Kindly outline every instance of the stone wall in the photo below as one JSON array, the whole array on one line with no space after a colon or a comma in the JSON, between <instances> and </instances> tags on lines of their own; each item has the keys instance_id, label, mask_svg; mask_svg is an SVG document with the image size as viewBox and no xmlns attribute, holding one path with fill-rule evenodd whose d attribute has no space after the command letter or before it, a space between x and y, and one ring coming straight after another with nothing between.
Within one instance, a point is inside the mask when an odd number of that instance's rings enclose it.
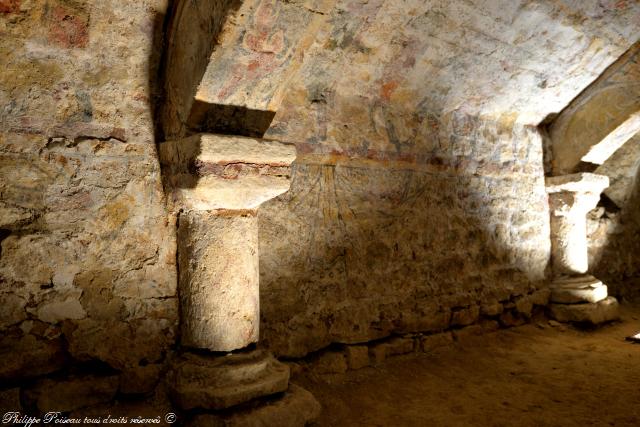
<instances>
[{"instance_id":1,"label":"stone wall","mask_svg":"<svg viewBox=\"0 0 640 427\"><path fill-rule=\"evenodd\" d=\"M442 330L475 322L481 314L500 314L504 306L510 309L514 300L542 286L549 257L549 214L544 188L541 141L536 129L505 122L483 121L473 117L461 116L447 118L430 136L433 149L428 155L402 157L393 152L335 153L330 155L309 153L298 158L290 192L260 208L260 248L262 339L276 353L287 356L301 356L334 342L353 343L381 338L393 333Z\"/></svg>"},{"instance_id":2,"label":"stone wall","mask_svg":"<svg viewBox=\"0 0 640 427\"><path fill-rule=\"evenodd\" d=\"M638 9L636 3L590 2L590 8L570 1L506 2L504 11L492 2L409 1L410 11L395 1L342 1L326 22L295 79L287 73L287 94L266 137L296 143L299 155L291 191L259 209L262 343L279 355L298 357L335 343L357 343L410 332L433 332L470 325L484 315L511 326L529 318L533 304L545 305L544 281L549 255L549 213L544 187L541 137L531 124L565 105L629 46ZM0 0L0 383L23 386L23 378L47 375L86 363L105 376L61 383L90 396L96 383L110 400L115 393L144 393L152 390L178 334L175 219L167 212L156 150L158 119L154 116L160 95L158 78L167 0L118 1L114 0ZM57 395L53 383L46 379L23 396ZM325 12L310 8L309 14L324 16ZM407 29L389 36L391 27ZM219 1L222 9L237 2Z\"/></svg>"},{"instance_id":3,"label":"stone wall","mask_svg":"<svg viewBox=\"0 0 640 427\"><path fill-rule=\"evenodd\" d=\"M265 137L296 144L299 154L290 193L261 207L260 224L262 340L279 355L300 356L334 342L355 343L403 332L438 330L474 322L480 313L497 313L543 283L549 256L549 214L543 179L542 139L534 127L552 113L558 113L635 42L640 5L632 2L562 1L448 1L338 0L308 51L297 76L292 81Z\"/></svg>"},{"instance_id":4,"label":"stone wall","mask_svg":"<svg viewBox=\"0 0 640 427\"><path fill-rule=\"evenodd\" d=\"M162 33L167 0L135 1L14 0L0 2L0 179L0 354L0 383L52 372L80 362L101 362L110 369L123 372L121 390L134 383L134 388L141 386L141 371L155 378L169 346L174 343L177 319L174 223L166 211L155 145L153 107L158 94L155 85L162 47Z\"/></svg>"}]
</instances>

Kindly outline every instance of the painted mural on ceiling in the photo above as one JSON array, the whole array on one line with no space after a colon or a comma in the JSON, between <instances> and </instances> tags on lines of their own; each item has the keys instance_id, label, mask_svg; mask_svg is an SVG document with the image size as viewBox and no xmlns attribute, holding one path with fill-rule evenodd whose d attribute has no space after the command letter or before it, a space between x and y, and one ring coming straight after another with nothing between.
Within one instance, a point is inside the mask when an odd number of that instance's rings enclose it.
<instances>
[{"instance_id":1,"label":"painted mural on ceiling","mask_svg":"<svg viewBox=\"0 0 640 427\"><path fill-rule=\"evenodd\" d=\"M285 95L266 137L296 143L302 152L325 153L383 152L406 153L429 152L444 144L442 133L455 135L456 129L473 128L477 119L495 121L497 128L515 123L536 125L549 114L558 112L637 40L640 26L640 1L521 0L474 0L456 1L434 0L339 0L316 36L315 42L304 53L304 61L296 76L288 83Z\"/></svg>"}]
</instances>

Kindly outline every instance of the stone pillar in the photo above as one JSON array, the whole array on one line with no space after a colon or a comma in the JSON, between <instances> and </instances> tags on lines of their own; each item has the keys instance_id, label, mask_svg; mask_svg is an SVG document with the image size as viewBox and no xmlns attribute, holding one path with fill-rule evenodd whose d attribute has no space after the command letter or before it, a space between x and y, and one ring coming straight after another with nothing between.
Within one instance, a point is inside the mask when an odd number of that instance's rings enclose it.
<instances>
[{"instance_id":1,"label":"stone pillar","mask_svg":"<svg viewBox=\"0 0 640 427\"><path fill-rule=\"evenodd\" d=\"M246 137L209 134L199 134L185 139L161 143L159 148L164 184L173 210L178 214L177 231L181 336L181 344L188 350L198 348L198 352L185 351L173 360L166 379L172 399L183 411L197 409L198 415L184 425L254 425L256 419L266 421L268 425L283 425L283 420L294 420L295 425L305 425L318 417L320 405L311 394L295 386L289 387L289 367L275 359L273 355L260 349L235 352L258 341L260 320L258 234L257 207L289 189L291 172L290 167L296 156L295 146L289 144ZM240 405L252 400L250 408Z\"/></svg>"},{"instance_id":2,"label":"stone pillar","mask_svg":"<svg viewBox=\"0 0 640 427\"><path fill-rule=\"evenodd\" d=\"M588 267L588 252L586 218L587 213L595 207L600 199L601 192L608 187L608 177L587 173L568 175L547 178L546 183L551 215L551 228L552 260L554 273L558 275L566 274L571 275L587 273Z\"/></svg>"},{"instance_id":3,"label":"stone pillar","mask_svg":"<svg viewBox=\"0 0 640 427\"><path fill-rule=\"evenodd\" d=\"M201 134L181 140L162 143L159 150L165 181L175 210L180 212L178 220L178 254L179 288L181 307L181 343L186 347L227 352L243 348L259 339L259 304L258 231L256 211L260 204L288 190L290 179L290 164L295 160L295 149L292 145L246 137Z\"/></svg>"},{"instance_id":4,"label":"stone pillar","mask_svg":"<svg viewBox=\"0 0 640 427\"><path fill-rule=\"evenodd\" d=\"M183 346L229 351L243 347L258 340L259 327L258 227L255 212L217 211L188 211L180 216L178 232L179 291L181 307L181 338Z\"/></svg>"},{"instance_id":5,"label":"stone pillar","mask_svg":"<svg viewBox=\"0 0 640 427\"><path fill-rule=\"evenodd\" d=\"M551 222L552 264L554 279L551 285L551 315L561 321L600 323L617 318L617 301L612 297L607 297L607 287L599 280L592 276L586 274L588 270L588 250L586 216L589 211L596 207L601 193L609 184L608 177L589 173L579 173L546 178L546 187L549 198Z\"/></svg>"}]
</instances>

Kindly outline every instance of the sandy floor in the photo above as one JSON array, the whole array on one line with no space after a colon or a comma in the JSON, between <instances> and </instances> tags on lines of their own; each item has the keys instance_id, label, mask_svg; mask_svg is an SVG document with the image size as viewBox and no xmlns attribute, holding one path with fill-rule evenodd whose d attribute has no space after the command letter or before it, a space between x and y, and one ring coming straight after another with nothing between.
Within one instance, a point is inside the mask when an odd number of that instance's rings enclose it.
<instances>
[{"instance_id":1,"label":"sandy floor","mask_svg":"<svg viewBox=\"0 0 640 427\"><path fill-rule=\"evenodd\" d=\"M345 375L301 376L295 380L313 393L324 406L318 426L629 426L640 427L640 344L625 343L624 337L640 330L640 308L627 308L623 312L623 321L592 331L549 326L547 322L502 331L458 343L432 354L413 354L391 358L378 367L351 371Z\"/></svg>"}]
</instances>

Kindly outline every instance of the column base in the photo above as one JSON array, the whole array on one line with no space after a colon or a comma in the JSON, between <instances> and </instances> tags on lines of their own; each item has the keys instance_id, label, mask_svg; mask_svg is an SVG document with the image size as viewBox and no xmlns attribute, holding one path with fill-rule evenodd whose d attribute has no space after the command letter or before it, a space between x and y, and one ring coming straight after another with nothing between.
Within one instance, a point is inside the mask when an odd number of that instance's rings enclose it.
<instances>
[{"instance_id":1,"label":"column base","mask_svg":"<svg viewBox=\"0 0 640 427\"><path fill-rule=\"evenodd\" d=\"M308 425L317 419L321 410L321 405L310 392L291 383L289 390L277 398L266 401L258 401L248 407L244 407L240 410L232 411L221 414L198 414L185 424L189 427L212 427L216 426L235 427L258 426L301 427Z\"/></svg>"},{"instance_id":2,"label":"column base","mask_svg":"<svg viewBox=\"0 0 640 427\"><path fill-rule=\"evenodd\" d=\"M289 367L276 360L270 353L260 350L256 350L249 352L219 356L188 353L183 354L174 366L170 381L171 399L183 410L199 409L210 410L221 410L242 404L256 398L268 396L286 391L289 385Z\"/></svg>"},{"instance_id":3,"label":"column base","mask_svg":"<svg viewBox=\"0 0 640 427\"><path fill-rule=\"evenodd\" d=\"M596 303L588 303L568 304L552 303L549 307L550 316L557 321L562 322L587 323L597 325L619 319L619 307L616 298L610 296Z\"/></svg>"},{"instance_id":4,"label":"column base","mask_svg":"<svg viewBox=\"0 0 640 427\"><path fill-rule=\"evenodd\" d=\"M551 294L550 301L553 303L569 304L590 303L597 303L608 297L607 287L598 279L590 275L582 275L575 277L565 277L554 280L550 286Z\"/></svg>"},{"instance_id":5,"label":"column base","mask_svg":"<svg viewBox=\"0 0 640 427\"><path fill-rule=\"evenodd\" d=\"M316 420L320 414L321 406L310 392L289 382L290 371L288 366L280 362L269 353L261 349L247 352L224 355L184 353L176 361L168 379L171 396L173 403L184 411L186 421L184 425L191 427L230 427L263 426L302 427Z\"/></svg>"}]
</instances>

